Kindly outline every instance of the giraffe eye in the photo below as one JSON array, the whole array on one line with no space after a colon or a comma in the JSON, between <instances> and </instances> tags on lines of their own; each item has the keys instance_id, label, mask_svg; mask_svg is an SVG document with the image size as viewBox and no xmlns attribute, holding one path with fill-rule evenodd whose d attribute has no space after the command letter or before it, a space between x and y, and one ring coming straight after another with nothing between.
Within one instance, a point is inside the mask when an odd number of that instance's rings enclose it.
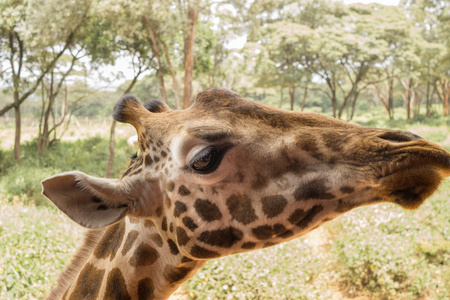
<instances>
[{"instance_id":1,"label":"giraffe eye","mask_svg":"<svg viewBox=\"0 0 450 300\"><path fill-rule=\"evenodd\" d=\"M198 173L203 174L207 174L211 173L216 170L220 163L221 159L224 156L213 146L211 146L206 148L199 153L192 159L190 163L190 167Z\"/></svg>"}]
</instances>

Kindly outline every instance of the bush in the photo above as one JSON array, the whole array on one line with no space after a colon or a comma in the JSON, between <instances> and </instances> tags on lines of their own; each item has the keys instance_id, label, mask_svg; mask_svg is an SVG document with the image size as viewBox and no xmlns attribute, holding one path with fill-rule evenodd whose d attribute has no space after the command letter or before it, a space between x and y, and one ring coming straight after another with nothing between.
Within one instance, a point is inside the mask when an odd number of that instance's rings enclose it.
<instances>
[{"instance_id":1,"label":"bush","mask_svg":"<svg viewBox=\"0 0 450 300\"><path fill-rule=\"evenodd\" d=\"M62 142L54 144L43 155L38 155L36 141L25 143L22 148L23 157L21 162L17 164L12 163L12 150L8 151L0 151L0 158L8 158L0 160L0 192L10 201L16 196L25 203L29 202L33 202L39 205L44 205L49 202L41 194L41 186L40 182L47 177L54 175L58 173L76 170L81 171L93 176L104 177L105 175L109 153L109 143L108 139L99 137L94 137L73 142ZM129 160L128 148L125 138L116 142L114 177L120 176L120 172L126 168Z\"/></svg>"}]
</instances>

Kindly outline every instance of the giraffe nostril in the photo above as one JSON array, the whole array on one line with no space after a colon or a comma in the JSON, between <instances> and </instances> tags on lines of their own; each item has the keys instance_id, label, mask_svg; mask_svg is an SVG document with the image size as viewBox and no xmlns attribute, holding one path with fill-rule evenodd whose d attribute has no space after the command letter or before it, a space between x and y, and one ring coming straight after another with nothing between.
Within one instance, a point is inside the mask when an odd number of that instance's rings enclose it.
<instances>
[{"instance_id":1,"label":"giraffe nostril","mask_svg":"<svg viewBox=\"0 0 450 300\"><path fill-rule=\"evenodd\" d=\"M421 139L421 137L407 131L388 131L378 135L378 138L385 140L390 142L399 143L414 141Z\"/></svg>"}]
</instances>

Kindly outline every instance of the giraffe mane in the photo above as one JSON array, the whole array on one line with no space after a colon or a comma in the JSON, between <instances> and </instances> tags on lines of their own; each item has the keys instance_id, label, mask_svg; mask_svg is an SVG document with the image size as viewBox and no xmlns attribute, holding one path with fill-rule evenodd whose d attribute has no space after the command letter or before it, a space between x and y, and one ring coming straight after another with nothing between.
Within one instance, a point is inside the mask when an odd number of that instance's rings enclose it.
<instances>
[{"instance_id":1,"label":"giraffe mane","mask_svg":"<svg viewBox=\"0 0 450 300\"><path fill-rule=\"evenodd\" d=\"M57 282L55 286L45 299L51 300L55 299L60 299L60 295L69 288L69 286L73 281L92 253L93 249L98 243L100 239L103 235L107 227L103 228L97 229L90 229L85 233L84 238L82 245L73 256L70 262L63 272L58 276Z\"/></svg>"}]
</instances>

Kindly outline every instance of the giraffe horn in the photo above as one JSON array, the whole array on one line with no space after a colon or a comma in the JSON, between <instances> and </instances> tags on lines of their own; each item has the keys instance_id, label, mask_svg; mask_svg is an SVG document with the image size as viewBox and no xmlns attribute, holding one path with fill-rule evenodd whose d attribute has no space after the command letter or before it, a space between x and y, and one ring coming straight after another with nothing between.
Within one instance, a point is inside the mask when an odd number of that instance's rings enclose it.
<instances>
[{"instance_id":1,"label":"giraffe horn","mask_svg":"<svg viewBox=\"0 0 450 300\"><path fill-rule=\"evenodd\" d=\"M123 95L117 103L114 108L113 113L113 117L116 121L124 123L128 123L132 125L137 129L141 126L143 119L147 117L151 113L143 106L138 98L132 95Z\"/></svg>"}]
</instances>

